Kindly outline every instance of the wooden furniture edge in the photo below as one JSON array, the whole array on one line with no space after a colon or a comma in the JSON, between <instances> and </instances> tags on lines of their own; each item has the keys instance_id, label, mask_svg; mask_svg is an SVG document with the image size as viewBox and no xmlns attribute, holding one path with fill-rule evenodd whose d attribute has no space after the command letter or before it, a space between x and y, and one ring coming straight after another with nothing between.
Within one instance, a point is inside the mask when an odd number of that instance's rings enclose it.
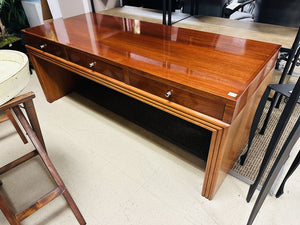
<instances>
[{"instance_id":1,"label":"wooden furniture edge","mask_svg":"<svg viewBox=\"0 0 300 225\"><path fill-rule=\"evenodd\" d=\"M172 102L161 98L149 93L129 85L125 83L114 79L107 76L71 62L66 60L42 51L30 46L26 45L29 55L39 58L63 68L73 72L79 75L94 81L98 83L118 91L124 94L139 100L174 115L207 129L211 130L228 127L230 124L225 123L212 117L208 116ZM43 89L45 85L42 80L41 84ZM51 102L57 100L51 100L46 99ZM35 64L35 60L32 60L34 64ZM38 68L37 64L34 68ZM58 96L57 99L59 98L63 96Z\"/></svg>"},{"instance_id":2,"label":"wooden furniture edge","mask_svg":"<svg viewBox=\"0 0 300 225\"><path fill-rule=\"evenodd\" d=\"M7 109L22 103L34 98L35 98L35 94L33 92L30 92L23 94L16 97L7 102L0 106L0 110L3 111L5 111Z\"/></svg>"},{"instance_id":3,"label":"wooden furniture edge","mask_svg":"<svg viewBox=\"0 0 300 225\"><path fill-rule=\"evenodd\" d=\"M215 167L211 169L210 173L206 175L211 174L213 179L210 179L211 182L207 184L206 195L208 199L212 199L225 178L229 171L232 167L242 151L243 147L246 143L249 135L250 127L245 121L251 120L252 121L258 104L263 93L272 76L274 69L268 73L268 74L263 81L257 90L248 101L251 101L249 105L241 111L241 112L233 122L230 127L223 129L222 133L218 133L218 135L221 139L219 151L214 154L218 154L216 160L213 164Z\"/></svg>"}]
</instances>

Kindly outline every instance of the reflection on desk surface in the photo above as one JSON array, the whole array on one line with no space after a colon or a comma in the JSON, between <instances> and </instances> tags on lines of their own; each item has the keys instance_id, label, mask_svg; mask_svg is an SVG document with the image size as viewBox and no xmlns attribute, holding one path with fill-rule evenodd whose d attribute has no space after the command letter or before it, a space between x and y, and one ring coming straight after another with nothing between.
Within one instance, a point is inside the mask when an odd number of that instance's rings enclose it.
<instances>
[{"instance_id":1,"label":"reflection on desk surface","mask_svg":"<svg viewBox=\"0 0 300 225\"><path fill-rule=\"evenodd\" d=\"M297 28L286 27L282 26L261 23L245 21L232 20L225 18L206 16L190 16L187 14L174 12L176 13L172 13L172 20L173 26L186 28L209 32L243 38L267 42L278 44L284 46L282 47L290 48L293 42L297 32ZM125 6L120 8L115 8L104 10L98 13L140 20L156 23L161 23L162 15L160 11L137 7Z\"/></svg>"}]
</instances>

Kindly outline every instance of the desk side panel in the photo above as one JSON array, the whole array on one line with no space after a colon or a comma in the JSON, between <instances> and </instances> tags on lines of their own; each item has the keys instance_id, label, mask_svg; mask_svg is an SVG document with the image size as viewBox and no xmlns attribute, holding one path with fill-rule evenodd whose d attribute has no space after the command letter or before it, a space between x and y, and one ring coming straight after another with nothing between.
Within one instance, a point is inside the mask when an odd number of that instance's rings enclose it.
<instances>
[{"instance_id":1,"label":"desk side panel","mask_svg":"<svg viewBox=\"0 0 300 225\"><path fill-rule=\"evenodd\" d=\"M31 49L27 47L28 53L34 68L36 71L39 80L45 95L48 102L52 102L64 96L73 90L74 90L77 85L77 80L76 75L72 72L42 59L37 57L32 53Z\"/></svg>"},{"instance_id":2,"label":"desk side panel","mask_svg":"<svg viewBox=\"0 0 300 225\"><path fill-rule=\"evenodd\" d=\"M212 199L216 193L229 171L232 167L236 160L239 156L248 139L251 126L256 109L259 102L264 91L270 80L273 73L273 70L268 73L268 74L257 89L256 91L248 101L247 103L228 129L227 132L223 132L222 136L221 147L220 147L217 160L214 164L214 168L210 174L213 178L211 182L207 185L205 197Z\"/></svg>"}]
</instances>

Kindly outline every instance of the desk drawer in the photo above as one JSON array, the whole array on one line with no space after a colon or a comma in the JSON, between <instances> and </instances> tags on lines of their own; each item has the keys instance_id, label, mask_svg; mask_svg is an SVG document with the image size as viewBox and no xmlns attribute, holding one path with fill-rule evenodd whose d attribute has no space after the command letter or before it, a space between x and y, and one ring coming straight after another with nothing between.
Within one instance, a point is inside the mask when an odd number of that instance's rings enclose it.
<instances>
[{"instance_id":1,"label":"desk drawer","mask_svg":"<svg viewBox=\"0 0 300 225\"><path fill-rule=\"evenodd\" d=\"M66 54L63 47L47 40L43 40L43 39L32 36L26 38L26 44L27 44L38 49L46 52L61 58L66 59Z\"/></svg>"},{"instance_id":2,"label":"desk drawer","mask_svg":"<svg viewBox=\"0 0 300 225\"><path fill-rule=\"evenodd\" d=\"M95 71L99 72L99 73L103 74L120 81L124 81L124 76L123 69L120 68L116 66L111 65L107 63L103 62L99 60L95 60Z\"/></svg>"},{"instance_id":3,"label":"desk drawer","mask_svg":"<svg viewBox=\"0 0 300 225\"><path fill-rule=\"evenodd\" d=\"M160 97L194 110L213 117L222 120L225 107L225 103L208 97L185 90L180 88L160 82L136 73L129 71L129 79L130 85L138 88Z\"/></svg>"},{"instance_id":4,"label":"desk drawer","mask_svg":"<svg viewBox=\"0 0 300 225\"><path fill-rule=\"evenodd\" d=\"M124 76L123 71L120 67L114 66L100 60L94 58L88 55L75 50L68 50L68 57L70 61L77 64L100 73L121 81L124 81Z\"/></svg>"}]
</instances>

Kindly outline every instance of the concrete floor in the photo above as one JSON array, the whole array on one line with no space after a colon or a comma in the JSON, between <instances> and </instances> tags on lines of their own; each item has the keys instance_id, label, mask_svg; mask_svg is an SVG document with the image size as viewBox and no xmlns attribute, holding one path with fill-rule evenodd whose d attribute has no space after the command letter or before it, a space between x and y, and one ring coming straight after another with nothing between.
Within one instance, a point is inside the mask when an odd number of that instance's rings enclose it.
<instances>
[{"instance_id":1,"label":"concrete floor","mask_svg":"<svg viewBox=\"0 0 300 225\"><path fill-rule=\"evenodd\" d=\"M51 104L46 101L34 72L25 91L32 91L36 92L35 104L43 134L50 157L64 181L89 225L142 225L240 225L246 223L258 193L258 190L250 203L245 202L248 186L235 178L228 176L213 200L209 201L201 196L201 191L203 183L205 163L201 160L147 131L82 97L75 93L66 96ZM38 159L34 159L14 169L0 177L4 184L0 190L9 200L17 212L51 190L54 186ZM258 225L288 225L299 224L300 218L299 210L300 188L300 169L298 168L286 185L285 194L279 199L268 196L254 223ZM77 224L75 218L62 197L58 198L25 220L22 224L39 225L70 225ZM24 145L9 121L0 124L0 143L1 149L0 166L6 163L33 149L31 144ZM1 212L0 214L0 224L8 224Z\"/></svg>"}]
</instances>

